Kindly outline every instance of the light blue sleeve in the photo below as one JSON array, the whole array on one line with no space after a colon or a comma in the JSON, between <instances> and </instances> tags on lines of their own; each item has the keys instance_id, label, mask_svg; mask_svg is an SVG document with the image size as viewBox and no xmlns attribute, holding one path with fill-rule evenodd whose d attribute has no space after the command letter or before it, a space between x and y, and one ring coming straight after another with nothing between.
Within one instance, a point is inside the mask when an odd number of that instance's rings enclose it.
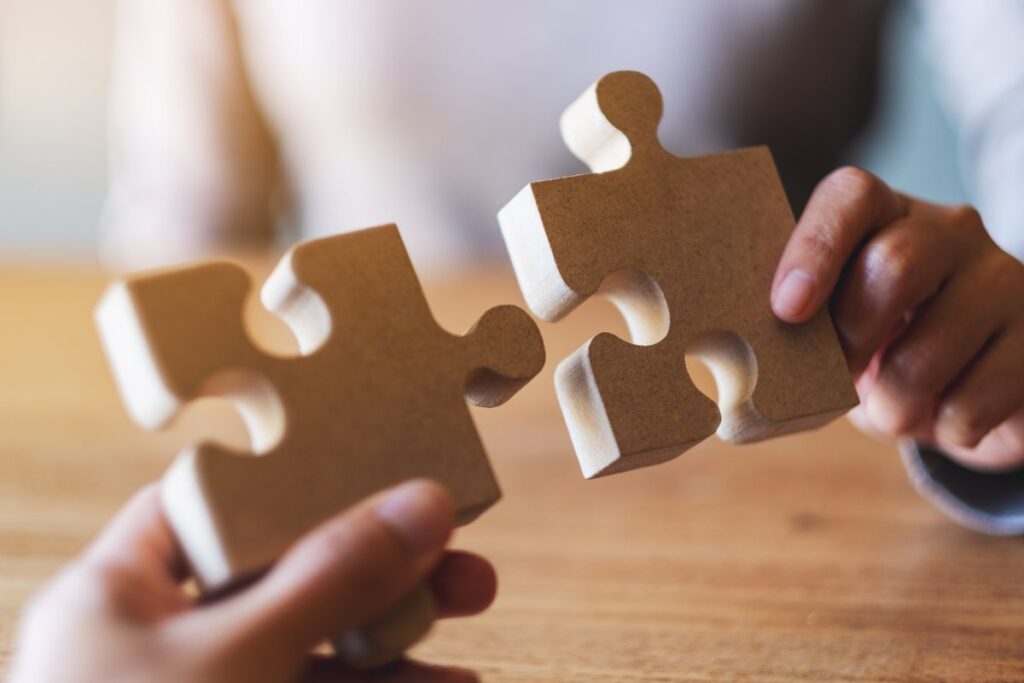
<instances>
[{"instance_id":1,"label":"light blue sleeve","mask_svg":"<svg viewBox=\"0 0 1024 683\"><path fill-rule=\"evenodd\" d=\"M961 146L962 171L965 182L990 234L1003 249L1024 261L1024 162L1024 3L1019 0L986 0L982 2L966 2L962 0L918 0L916 5L921 16L930 59L935 68L938 90L958 130Z\"/></svg>"},{"instance_id":2,"label":"light blue sleeve","mask_svg":"<svg viewBox=\"0 0 1024 683\"><path fill-rule=\"evenodd\" d=\"M1024 262L1024 54L1024 3L1020 0L987 0L983 2L965 2L961 0L919 0L916 4L922 18L941 94L960 134L963 175L990 234L1002 248ZM1008 535L1024 534L1024 468L1012 472L980 473L960 465L938 450L907 440L900 445L904 463L917 490L952 518L969 527L991 534Z\"/></svg>"},{"instance_id":3,"label":"light blue sleeve","mask_svg":"<svg viewBox=\"0 0 1024 683\"><path fill-rule=\"evenodd\" d=\"M903 460L911 480L917 490L941 510L959 523L985 533L997 535L1024 535L1024 468L1008 472L980 472L964 467L937 450L910 440L904 440L900 445Z\"/></svg>"}]
</instances>

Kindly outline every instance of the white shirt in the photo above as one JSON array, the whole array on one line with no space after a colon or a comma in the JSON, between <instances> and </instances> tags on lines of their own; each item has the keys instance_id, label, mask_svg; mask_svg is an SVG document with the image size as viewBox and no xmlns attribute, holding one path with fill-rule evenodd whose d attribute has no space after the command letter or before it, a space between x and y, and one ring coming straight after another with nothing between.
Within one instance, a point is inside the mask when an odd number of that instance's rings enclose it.
<instances>
[{"instance_id":1,"label":"white shirt","mask_svg":"<svg viewBox=\"0 0 1024 683\"><path fill-rule=\"evenodd\" d=\"M501 248L494 213L527 182L584 170L561 144L557 123L560 112L587 86L606 72L626 68L644 71L660 85L666 105L661 137L668 150L687 156L765 142L771 147L792 199L799 204L819 177L835 165L870 113L884 0L826 4L813 0L704 0L674 1L556 0L411 2L407 0L123 0L114 78L112 181L105 222L107 255L133 265L188 259L219 244L270 234L281 213L275 190L284 182L292 209L288 214L304 236L397 222L418 267L446 265ZM936 54L936 68L966 139L965 166L989 228L1005 246L1024 258L1024 3L1014 0L968 3L957 0L921 1Z\"/></svg>"}]
</instances>

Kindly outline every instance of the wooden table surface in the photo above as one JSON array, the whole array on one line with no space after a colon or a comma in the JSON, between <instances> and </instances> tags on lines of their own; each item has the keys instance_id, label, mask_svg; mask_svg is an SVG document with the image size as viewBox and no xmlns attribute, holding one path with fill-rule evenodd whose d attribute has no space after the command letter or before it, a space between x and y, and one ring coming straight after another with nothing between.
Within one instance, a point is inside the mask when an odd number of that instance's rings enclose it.
<instances>
[{"instance_id":1,"label":"wooden table surface","mask_svg":"<svg viewBox=\"0 0 1024 683\"><path fill-rule=\"evenodd\" d=\"M1024 544L1014 539L990 538L959 528L913 493L893 447L861 436L844 419L818 432L738 448L711 439L670 464L586 483L581 477L554 398L551 374L556 361L601 329L621 333L624 325L604 302L593 301L558 325L541 324L550 359L543 374L503 408L473 411L506 495L500 504L457 535L456 544L489 555L499 570L500 586L497 604L482 617L444 623L415 653L423 659L475 668L488 681L587 681L591 682L760 680L781 681L1024 680ZM64 562L78 551L133 490L159 475L179 448L202 435L245 444L241 420L216 401L190 408L170 432L147 434L128 420L114 391L92 327L91 312L105 280L89 267L0 267L0 671L6 665L20 603ZM521 301L510 274L502 271L430 283L426 291L439 322L452 331L463 331L488 305ZM281 325L263 313L252 318L271 348L282 348Z\"/></svg>"}]
</instances>

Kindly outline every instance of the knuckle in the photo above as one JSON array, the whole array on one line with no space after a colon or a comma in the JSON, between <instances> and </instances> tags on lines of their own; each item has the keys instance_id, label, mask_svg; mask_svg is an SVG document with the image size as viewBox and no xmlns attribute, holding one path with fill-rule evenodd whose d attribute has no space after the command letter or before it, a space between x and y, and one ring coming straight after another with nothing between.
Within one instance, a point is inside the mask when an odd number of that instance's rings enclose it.
<instances>
[{"instance_id":1,"label":"knuckle","mask_svg":"<svg viewBox=\"0 0 1024 683\"><path fill-rule=\"evenodd\" d=\"M1011 256L998 249L994 249L991 253L973 262L966 267L960 281L973 302L969 312L978 321L994 327L1013 327L1019 319L1024 324L1024 265Z\"/></svg>"},{"instance_id":2,"label":"knuckle","mask_svg":"<svg viewBox=\"0 0 1024 683\"><path fill-rule=\"evenodd\" d=\"M884 186L881 180L871 173L863 169L853 166L845 166L833 171L823 180L822 184L830 189L841 192L852 199L869 202L880 201L884 192Z\"/></svg>"},{"instance_id":3,"label":"knuckle","mask_svg":"<svg viewBox=\"0 0 1024 683\"><path fill-rule=\"evenodd\" d=\"M913 247L905 237L891 237L887 239L874 240L865 249L865 265L867 273L871 280L884 282L889 288L898 289L907 287L913 281L916 271Z\"/></svg>"},{"instance_id":4,"label":"knuckle","mask_svg":"<svg viewBox=\"0 0 1024 683\"><path fill-rule=\"evenodd\" d=\"M890 434L896 436L905 434L911 430L917 422L918 412L916 405L906 400L898 403L891 408L891 415L887 426Z\"/></svg>"},{"instance_id":5,"label":"knuckle","mask_svg":"<svg viewBox=\"0 0 1024 683\"><path fill-rule=\"evenodd\" d=\"M917 394L926 394L935 392L935 379L938 375L937 370L937 364L931 354L921 349L905 349L898 348L890 351L887 355L884 371L885 378L893 387L902 392L911 392Z\"/></svg>"},{"instance_id":6,"label":"knuckle","mask_svg":"<svg viewBox=\"0 0 1024 683\"><path fill-rule=\"evenodd\" d=\"M872 423L878 431L893 437L903 436L916 427L920 420L923 410L923 403L920 399L902 392L898 392L882 387L878 387L869 398L869 413Z\"/></svg>"},{"instance_id":7,"label":"knuckle","mask_svg":"<svg viewBox=\"0 0 1024 683\"><path fill-rule=\"evenodd\" d=\"M976 257L998 249L990 237L984 224L981 215L975 207L965 204L947 207L945 218L942 222L946 227L946 231L951 237L951 241L956 244L969 256Z\"/></svg>"},{"instance_id":8,"label":"knuckle","mask_svg":"<svg viewBox=\"0 0 1024 683\"><path fill-rule=\"evenodd\" d=\"M964 204L950 207L952 224L959 230L972 234L987 234L984 225L981 215L975 207L971 205Z\"/></svg>"}]
</instances>

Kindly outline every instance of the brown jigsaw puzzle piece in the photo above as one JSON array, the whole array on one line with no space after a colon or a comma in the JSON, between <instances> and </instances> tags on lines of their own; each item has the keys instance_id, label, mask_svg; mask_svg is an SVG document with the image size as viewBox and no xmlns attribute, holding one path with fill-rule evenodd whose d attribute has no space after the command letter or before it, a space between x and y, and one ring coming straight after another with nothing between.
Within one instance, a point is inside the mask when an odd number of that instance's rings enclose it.
<instances>
[{"instance_id":1,"label":"brown jigsaw puzzle piece","mask_svg":"<svg viewBox=\"0 0 1024 683\"><path fill-rule=\"evenodd\" d=\"M782 323L772 313L769 298L772 276L795 222L768 149L759 147L699 158L679 158L664 150L656 136L663 105L657 86L642 73L623 71L604 76L565 111L560 124L566 144L594 173L531 183L500 211L499 220L519 282L530 309L544 320L558 320L600 289L613 300L625 317L635 345L603 332L561 363L556 372L556 389L584 474L589 477L615 473L672 459L717 431L727 441L747 442L822 425L855 405L858 400L827 310L801 326ZM696 389L684 368L686 352L702 357L713 371L719 390L718 406Z\"/></svg>"},{"instance_id":2,"label":"brown jigsaw puzzle piece","mask_svg":"<svg viewBox=\"0 0 1024 683\"><path fill-rule=\"evenodd\" d=\"M292 249L265 283L262 301L296 332L302 356L278 357L259 349L248 339L242 310L251 285L248 275L235 264L217 263L131 277L112 285L97 308L97 320L123 397L132 415L146 427L158 427L173 417L185 403L209 395L231 399L248 424L257 458L211 443L202 443L181 453L164 478L163 497L168 516L205 589L215 590L269 566L301 535L340 510L376 491L410 478L425 477L443 483L453 497L460 523L467 523L499 499L499 489L465 402L494 407L511 397L541 369L545 355L537 326L524 311L511 305L490 309L464 337L447 333L434 321L396 227L391 225L309 242Z\"/></svg>"}]
</instances>

